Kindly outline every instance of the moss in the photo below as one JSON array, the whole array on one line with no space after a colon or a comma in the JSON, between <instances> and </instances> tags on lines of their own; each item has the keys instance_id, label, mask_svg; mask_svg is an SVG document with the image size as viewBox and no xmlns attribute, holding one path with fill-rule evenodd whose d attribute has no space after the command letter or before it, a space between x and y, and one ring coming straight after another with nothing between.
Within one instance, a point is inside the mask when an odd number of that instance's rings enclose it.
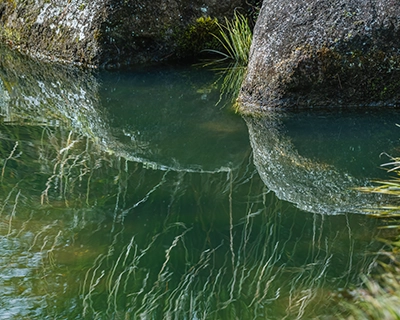
<instances>
[{"instance_id":1,"label":"moss","mask_svg":"<svg viewBox=\"0 0 400 320\"><path fill-rule=\"evenodd\" d=\"M5 1L0 1L0 3L6 3L12 7L14 10L16 7L16 1L14 0L7 0Z\"/></svg>"},{"instance_id":2,"label":"moss","mask_svg":"<svg viewBox=\"0 0 400 320\"><path fill-rule=\"evenodd\" d=\"M6 27L2 27L4 28L0 31L0 38L2 38L8 43L11 45L15 45L20 43L21 39L21 35L19 31L18 33L18 30Z\"/></svg>"},{"instance_id":3,"label":"moss","mask_svg":"<svg viewBox=\"0 0 400 320\"><path fill-rule=\"evenodd\" d=\"M101 31L98 29L96 29L93 34L93 36L94 40L99 41L97 40L101 39L102 35Z\"/></svg>"},{"instance_id":4,"label":"moss","mask_svg":"<svg viewBox=\"0 0 400 320\"><path fill-rule=\"evenodd\" d=\"M209 49L222 49L220 42L212 35L219 33L218 21L216 18L206 17L200 17L187 27L183 32L178 30L175 34L177 46L177 52L179 56L184 56L195 57L201 54L202 50Z\"/></svg>"},{"instance_id":5,"label":"moss","mask_svg":"<svg viewBox=\"0 0 400 320\"><path fill-rule=\"evenodd\" d=\"M78 37L76 30L60 22L60 17L55 15L50 17L47 17L43 23L36 23L38 15L42 12L43 6L31 0L17 1L15 10L7 3L11 0L7 0L6 5L0 5L0 11L3 10L3 16L0 22L0 41L7 44L21 52L27 53L30 55L36 55L51 61L55 60L76 63L81 63L91 65L97 57L97 51L92 49L93 43L90 39L86 38L85 41L80 41L80 34ZM80 2L75 7L83 11L86 7L86 2L79 6ZM15 15L21 18L15 19Z\"/></svg>"}]
</instances>

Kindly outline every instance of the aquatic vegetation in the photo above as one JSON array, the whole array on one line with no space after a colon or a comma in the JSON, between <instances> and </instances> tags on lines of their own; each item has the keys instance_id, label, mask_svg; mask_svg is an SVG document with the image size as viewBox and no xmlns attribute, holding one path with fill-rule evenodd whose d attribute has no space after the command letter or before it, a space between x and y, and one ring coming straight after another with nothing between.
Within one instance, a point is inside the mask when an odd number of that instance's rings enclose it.
<instances>
[{"instance_id":1,"label":"aquatic vegetation","mask_svg":"<svg viewBox=\"0 0 400 320\"><path fill-rule=\"evenodd\" d=\"M154 169L101 151L91 139L58 127L28 127L29 136L33 138L31 146L24 142L17 145L12 141L21 141L20 137L12 134L19 131L10 126L8 139L2 140L7 161L2 185L5 195L1 199L0 240L15 241L28 240L20 246L22 251L36 256L36 264L28 262L39 277L34 282L36 298L45 301L41 315L49 315L54 312L56 317L69 319L152 318L184 318L188 313L201 319L253 319L256 314L259 318L278 319L296 319L313 318L330 294L325 288L326 278L337 272L334 260L339 258L344 270L339 270L339 281L347 282L354 266L366 271L371 260L352 262L354 247L347 251L334 246L338 239L354 237L345 227L329 233L332 226L322 215L307 215L278 200L273 193L268 191L247 158L240 169L223 172L196 173ZM40 179L24 182L29 172L38 172L37 166L43 169L37 174ZM11 169L20 161L19 176L11 175ZM45 201L40 204L40 196L43 189L47 189ZM23 151L20 159L14 159L18 151ZM58 291L63 289L63 294L56 298ZM74 304L72 315L69 303Z\"/></svg>"},{"instance_id":2,"label":"aquatic vegetation","mask_svg":"<svg viewBox=\"0 0 400 320\"><path fill-rule=\"evenodd\" d=\"M147 318L183 318L188 314L200 319L252 319L256 316L265 319L300 319L310 317L319 309L314 307L327 298L328 291L323 290L324 279L334 260L332 249L317 233L310 247L303 248L314 262L306 265L298 266L295 260L300 259L302 249L298 241L291 237L283 241L279 241L279 233L283 231L280 225L285 224L284 209L272 194L261 194L246 205L248 214L238 220L235 211L227 212L230 222L219 235L215 234L213 226L218 222L218 214L214 215L200 214L201 223L195 224L186 223L167 215L162 223L154 224L152 235L142 240L137 234L124 240L122 234L118 232L107 253L100 254L92 266L87 269L82 290L83 313L87 318L97 314L101 320L117 314L126 319ZM235 201L234 192L231 184L238 178L229 173L227 180L222 173L211 178L215 182L221 178L227 182L220 187L228 188L226 198ZM180 204L181 190L177 190L170 208L175 213L179 212L175 206ZM182 182L188 179L188 174L179 178ZM175 175L171 172L167 174L170 180ZM293 224L290 232L297 233ZM108 304L105 311L104 300ZM323 221L315 221L319 225Z\"/></svg>"},{"instance_id":3,"label":"aquatic vegetation","mask_svg":"<svg viewBox=\"0 0 400 320\"><path fill-rule=\"evenodd\" d=\"M113 76L108 71L97 88L93 76L70 71L63 79L59 68L51 74L43 72L36 64L25 74L22 69L14 73L26 75L22 78L1 71L14 69L10 66L0 70L4 85L0 90L9 93L0 103L0 112L4 118L0 125L0 284L7 293L2 295L2 312L10 319L32 318L83 319L314 319L331 307L327 303L336 287L359 283L358 273L368 273L379 249L371 238L377 221L361 215L348 214L334 217L299 209L288 201L281 201L260 177L255 162L257 151L251 153L246 128L241 127L242 119L213 107L219 92L190 93L187 85L181 87L177 97L171 89L173 82L189 83L190 77L181 74L160 82L160 69L156 70L157 77L140 77L137 72ZM196 162L187 161L178 153L195 154L203 144L195 136L205 137L205 158L196 155ZM222 164L206 159L216 157L211 145L224 148ZM151 152L151 157L141 157L136 148L143 141ZM214 76L195 83L191 87L209 87L215 81ZM156 134L166 136L177 145L176 149L163 140L149 139ZM171 152L169 157L159 157L165 149ZM167 166L165 158L173 158L174 162ZM120 141L133 148L123 149ZM150 131L149 122L158 122ZM307 168L309 163L303 161L300 165ZM236 119L226 122L224 117ZM195 72L195 79L202 78Z\"/></svg>"}]
</instances>

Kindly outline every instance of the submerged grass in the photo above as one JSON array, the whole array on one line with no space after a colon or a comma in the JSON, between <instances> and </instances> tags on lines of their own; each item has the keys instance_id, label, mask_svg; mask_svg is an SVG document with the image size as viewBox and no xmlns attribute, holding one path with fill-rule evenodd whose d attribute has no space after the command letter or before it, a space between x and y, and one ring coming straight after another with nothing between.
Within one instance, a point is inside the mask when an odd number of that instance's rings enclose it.
<instances>
[{"instance_id":1,"label":"submerged grass","mask_svg":"<svg viewBox=\"0 0 400 320\"><path fill-rule=\"evenodd\" d=\"M280 236L287 216L285 206L263 187L247 179L248 175L238 175L234 172L220 173L201 178L205 186L212 182L227 205L224 211L215 210L209 217L207 212L200 212L195 224L186 221L186 209L181 211L182 200L188 195L185 187L194 177L187 174L169 172L167 181L160 190L163 195L168 189L171 193L171 202L166 199L171 215L160 215L160 224L152 226L152 235L142 239L137 234L128 238L116 229L114 240L107 253L101 254L87 270L81 292L84 316L89 319L95 315L100 319L110 319L118 316L122 319L185 319L189 317L196 319L313 319L318 308L328 299L329 291L324 288L326 275L333 266L334 250L321 230L325 228L323 218L314 216L315 233L303 249L295 234L300 225L293 223L284 238ZM249 189L249 201L239 205L238 188ZM194 202L200 203L200 199L209 199L205 187L195 197ZM215 228L218 223L227 223L217 233ZM305 255L309 263L303 265Z\"/></svg>"},{"instance_id":2,"label":"submerged grass","mask_svg":"<svg viewBox=\"0 0 400 320\"><path fill-rule=\"evenodd\" d=\"M87 137L69 129L45 127L35 129L30 127L29 137L37 136L35 148L27 150L29 145L11 134L4 153L4 159L9 158L4 173L3 186L15 183L9 174L15 160L13 155L23 149L22 157L31 156L26 166L32 166L32 172L37 171L37 165L45 169L34 191L44 189L42 210L58 204L65 216L58 216L54 223L39 226L32 235L28 252L40 252L40 274L49 283L57 286L73 276L74 281L63 289L74 303L74 319L185 319L189 316L194 319L311 319L329 294L324 288L325 278L334 265L332 261L334 250L325 234L324 219L318 216L313 217L313 234L304 248L298 235L299 224L285 222L287 207L268 191L261 180L251 178L258 173L252 165L252 159L248 157L240 171L219 172L201 175L173 171L157 172L104 153ZM30 196L22 186L11 190L5 201L9 209L4 230L5 236L11 239L15 233L30 232L33 220L18 229L16 212ZM46 284L40 290L48 304L46 312L53 314L69 308L61 308L62 298L46 294L58 290ZM93 253L92 246L81 239L83 232L93 236L99 232L102 238L108 238L103 247ZM96 231L90 231L93 217L99 215L97 207L111 215L106 226L101 223ZM69 268L77 263L60 266L60 258L63 251L69 261L76 259L78 254L86 255L78 270ZM188 216L187 198L200 210L194 224ZM214 201L225 203L223 207L202 206L201 202ZM160 211L153 206L161 200L165 203ZM81 282L78 300L74 286ZM102 200L104 193L111 199L106 205ZM70 314L61 313L58 318L72 318ZM83 249L71 249L75 244L83 244ZM152 225L150 229L145 229L144 221ZM143 185L145 180L152 181L151 185ZM348 262L349 269L346 273L350 273L352 262ZM49 311L54 304L58 311ZM238 195L246 193L245 201ZM88 216L91 207L94 216ZM16 148L14 141L21 141ZM90 227L84 230L87 223Z\"/></svg>"}]
</instances>

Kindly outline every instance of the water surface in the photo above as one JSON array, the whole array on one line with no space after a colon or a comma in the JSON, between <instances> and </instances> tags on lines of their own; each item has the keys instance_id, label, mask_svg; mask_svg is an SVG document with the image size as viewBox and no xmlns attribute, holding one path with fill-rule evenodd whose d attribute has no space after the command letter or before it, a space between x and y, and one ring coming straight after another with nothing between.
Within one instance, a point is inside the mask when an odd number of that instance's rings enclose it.
<instances>
[{"instance_id":1,"label":"water surface","mask_svg":"<svg viewBox=\"0 0 400 320\"><path fill-rule=\"evenodd\" d=\"M0 214L0 319L236 319L305 319L335 314L337 302L335 294L339 289L358 284L360 275L374 271L380 243L376 239L378 222L365 215L363 210L382 200L357 193L351 187L368 183L370 178L381 177L382 152L393 153L397 151L397 113L395 109L384 113L367 110L337 113L321 112L302 112L257 119L245 119L216 104L220 98L219 75L212 71L191 67L165 67L116 72L90 72L33 62L7 51L1 51L4 58L0 63L0 155L1 173Z\"/></svg>"}]
</instances>

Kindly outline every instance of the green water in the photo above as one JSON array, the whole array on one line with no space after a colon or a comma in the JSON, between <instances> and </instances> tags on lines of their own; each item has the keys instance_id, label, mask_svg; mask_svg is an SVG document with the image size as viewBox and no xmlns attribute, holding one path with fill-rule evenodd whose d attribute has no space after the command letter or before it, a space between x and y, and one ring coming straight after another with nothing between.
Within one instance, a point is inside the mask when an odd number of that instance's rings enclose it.
<instances>
[{"instance_id":1,"label":"green water","mask_svg":"<svg viewBox=\"0 0 400 320\"><path fill-rule=\"evenodd\" d=\"M216 104L220 98L220 76L213 71L189 67L162 67L119 72L90 72L33 62L3 50L0 65L0 169L0 319L300 319L321 318L337 313L338 290L360 284L359 275L376 271L377 252L383 245L376 240L379 222L359 213L375 204L386 200L353 193L348 187L367 184L368 179L387 176L378 166L387 160L381 152L394 153L398 151L397 110L381 112L363 110L335 113L326 112L281 114L265 119L245 119Z\"/></svg>"}]
</instances>

